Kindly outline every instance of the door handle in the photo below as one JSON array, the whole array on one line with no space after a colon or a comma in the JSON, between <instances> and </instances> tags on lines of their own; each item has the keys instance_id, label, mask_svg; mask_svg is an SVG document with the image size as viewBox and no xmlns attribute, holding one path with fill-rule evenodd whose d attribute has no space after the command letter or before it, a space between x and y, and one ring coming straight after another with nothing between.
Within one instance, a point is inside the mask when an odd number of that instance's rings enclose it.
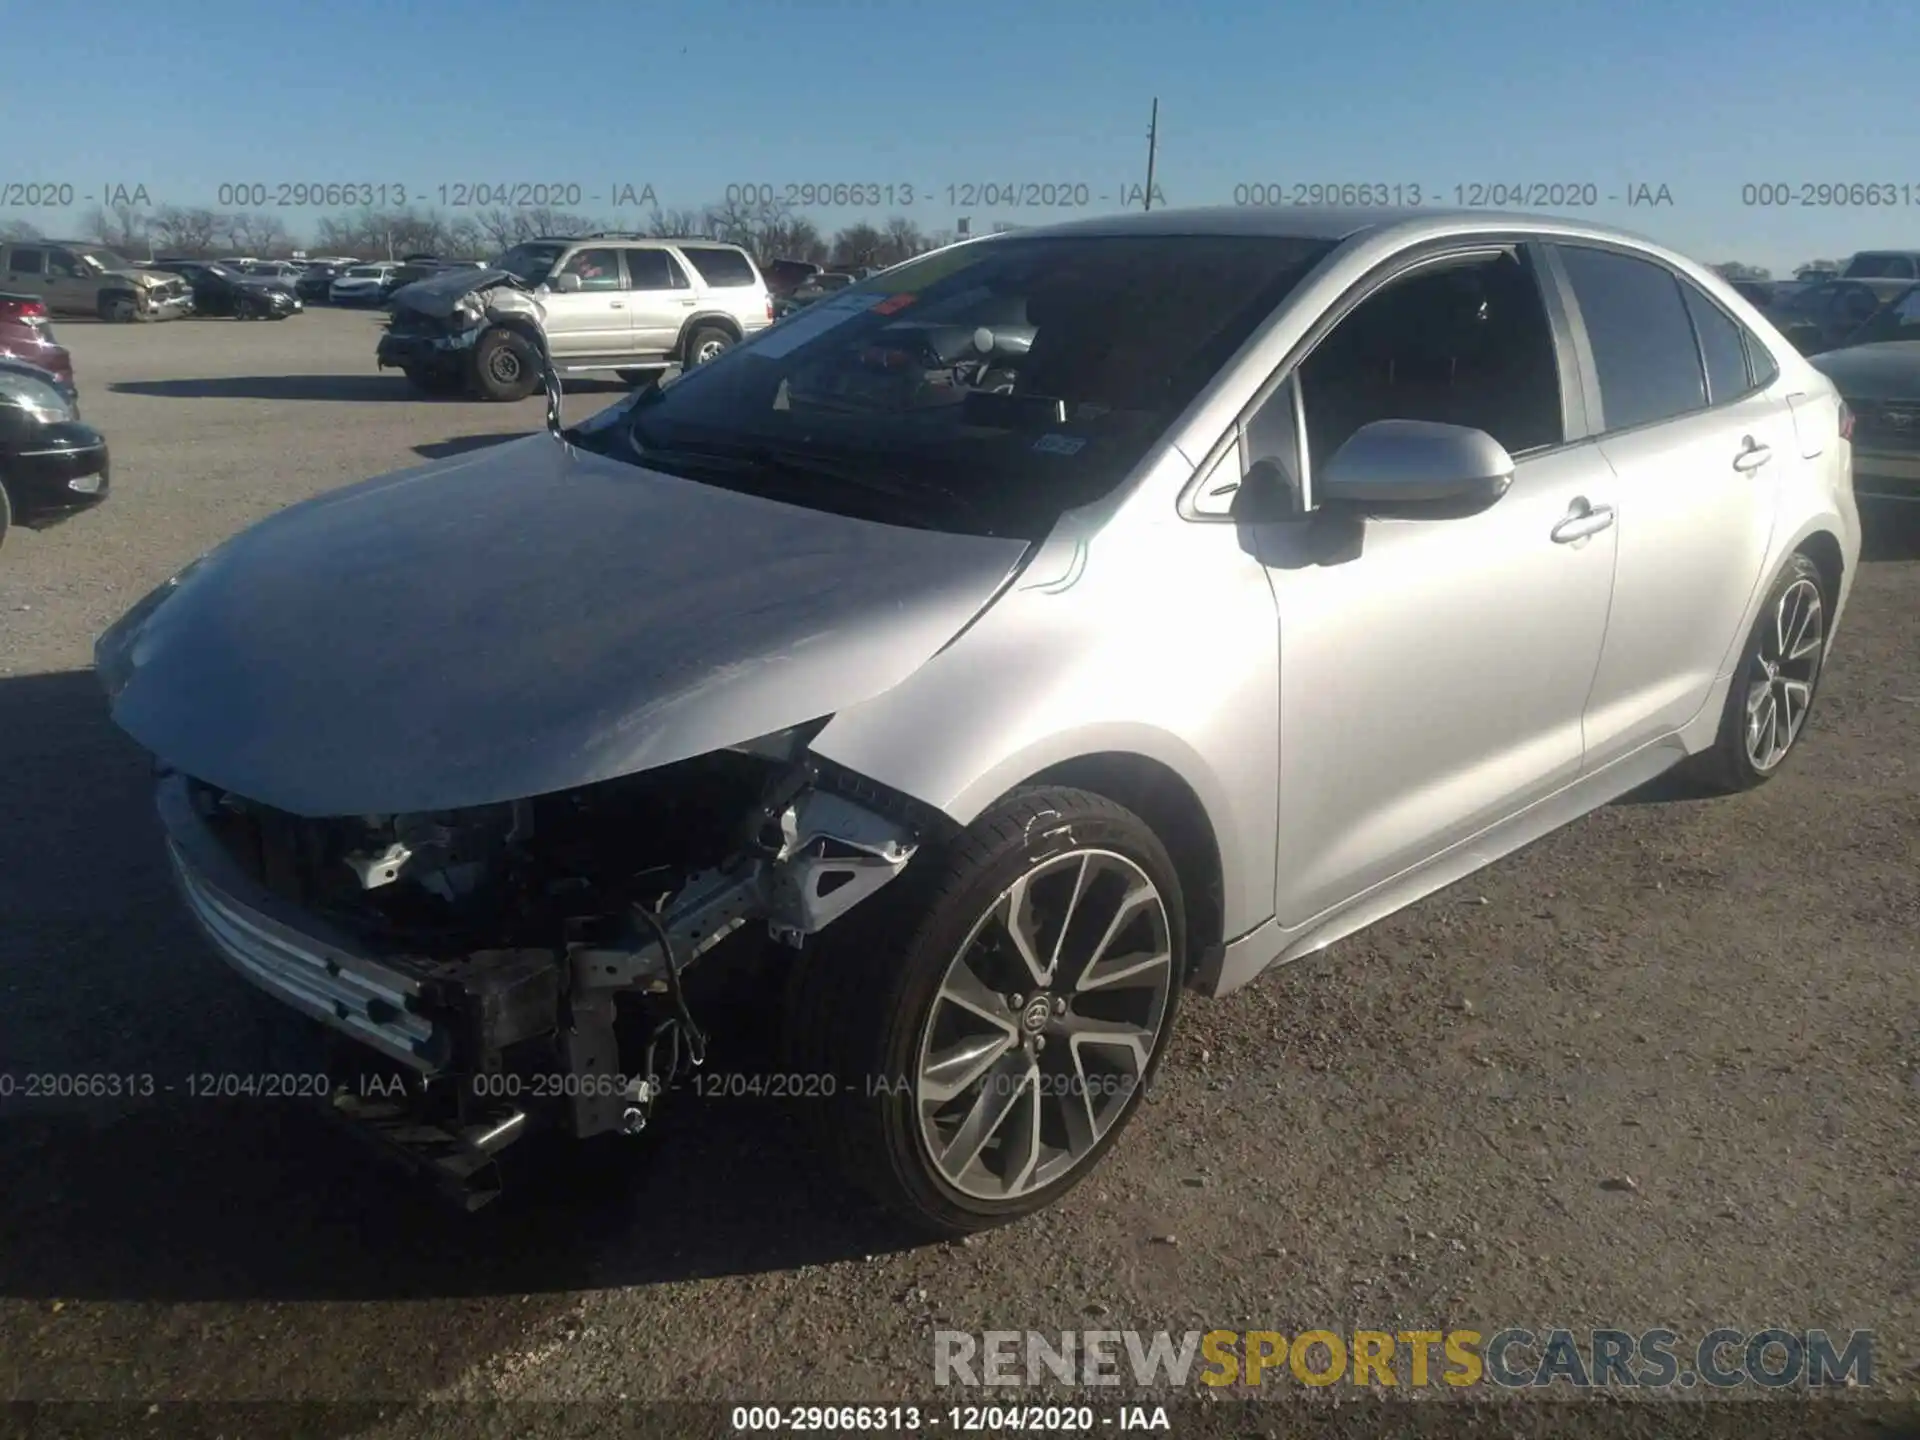
<instances>
[{"instance_id":1,"label":"door handle","mask_svg":"<svg viewBox=\"0 0 1920 1440\"><path fill-rule=\"evenodd\" d=\"M624 302L612 301L609 304L609 308L615 310L619 310L624 308Z\"/></svg>"},{"instance_id":2,"label":"door handle","mask_svg":"<svg viewBox=\"0 0 1920 1440\"><path fill-rule=\"evenodd\" d=\"M1751 435L1743 438L1741 450L1732 462L1735 469L1743 473L1751 473L1767 463L1771 456L1771 447L1757 441Z\"/></svg>"},{"instance_id":3,"label":"door handle","mask_svg":"<svg viewBox=\"0 0 1920 1440\"><path fill-rule=\"evenodd\" d=\"M690 308L698 304L698 299L690 298L682 299L678 302L682 306Z\"/></svg>"},{"instance_id":4,"label":"door handle","mask_svg":"<svg viewBox=\"0 0 1920 1440\"><path fill-rule=\"evenodd\" d=\"M1553 527L1549 536L1555 543L1566 544L1581 540L1608 528L1615 523L1615 512L1612 506L1592 506L1583 496L1573 502L1567 515Z\"/></svg>"}]
</instances>

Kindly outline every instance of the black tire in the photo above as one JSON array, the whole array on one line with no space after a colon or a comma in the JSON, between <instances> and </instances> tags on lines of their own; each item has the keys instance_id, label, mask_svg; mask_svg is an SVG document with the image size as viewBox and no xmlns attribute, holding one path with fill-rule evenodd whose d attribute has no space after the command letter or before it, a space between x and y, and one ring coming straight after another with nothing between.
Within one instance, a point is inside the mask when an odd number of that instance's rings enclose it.
<instances>
[{"instance_id":1,"label":"black tire","mask_svg":"<svg viewBox=\"0 0 1920 1440\"><path fill-rule=\"evenodd\" d=\"M135 323L139 318L137 302L133 296L125 293L118 293L104 296L98 301L98 312L100 319L108 323Z\"/></svg>"},{"instance_id":2,"label":"black tire","mask_svg":"<svg viewBox=\"0 0 1920 1440\"><path fill-rule=\"evenodd\" d=\"M715 358L735 343L733 335L723 327L716 325L698 325L687 336L682 350L685 368L692 369Z\"/></svg>"},{"instance_id":3,"label":"black tire","mask_svg":"<svg viewBox=\"0 0 1920 1440\"><path fill-rule=\"evenodd\" d=\"M1755 788L1777 774L1798 747L1824 671L1824 658L1833 598L1817 566L1804 553L1792 554L1769 588L1754 626L1747 638L1730 687L1714 745L1685 761L1679 773L1695 789L1704 794L1727 795ZM1797 723L1790 727L1784 749L1766 765L1758 762L1748 739L1748 710L1758 684L1768 683L1767 665L1778 665L1772 655L1781 648L1777 638L1783 606L1791 595L1804 600L1809 584L1818 600L1819 648L1812 656L1806 701ZM1782 680L1772 680L1776 704Z\"/></svg>"},{"instance_id":4,"label":"black tire","mask_svg":"<svg viewBox=\"0 0 1920 1440\"><path fill-rule=\"evenodd\" d=\"M541 385L540 360L535 348L525 337L511 330L496 327L483 335L473 350L473 387L484 399L497 402L514 402L530 396Z\"/></svg>"},{"instance_id":5,"label":"black tire","mask_svg":"<svg viewBox=\"0 0 1920 1440\"><path fill-rule=\"evenodd\" d=\"M1026 787L1001 800L952 841L919 854L898 879L828 930L794 962L786 993L783 1058L790 1073L814 1077L832 1096L801 1107L817 1152L917 1232L949 1236L989 1229L1054 1203L1096 1168L1150 1088L1175 1024L1186 964L1183 906L1176 872L1163 844L1141 818L1103 796L1065 787ZM1128 1086L1108 1128L1071 1169L1051 1182L1011 1198L989 1199L963 1193L940 1174L921 1134L910 1081L884 1078L911 1076L947 969L1007 887L1049 858L1091 846L1122 856L1153 882L1164 906L1170 982L1146 1068L1139 1083Z\"/></svg>"},{"instance_id":6,"label":"black tire","mask_svg":"<svg viewBox=\"0 0 1920 1440\"><path fill-rule=\"evenodd\" d=\"M12 510L10 498L4 483L0 483L0 546L3 546L7 535L12 525Z\"/></svg>"}]
</instances>

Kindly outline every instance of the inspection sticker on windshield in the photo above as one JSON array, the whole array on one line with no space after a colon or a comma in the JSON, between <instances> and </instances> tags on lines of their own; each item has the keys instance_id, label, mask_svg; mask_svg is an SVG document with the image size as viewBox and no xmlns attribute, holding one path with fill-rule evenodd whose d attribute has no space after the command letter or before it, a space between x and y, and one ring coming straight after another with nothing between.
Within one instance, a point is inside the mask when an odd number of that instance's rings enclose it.
<instances>
[{"instance_id":1,"label":"inspection sticker on windshield","mask_svg":"<svg viewBox=\"0 0 1920 1440\"><path fill-rule=\"evenodd\" d=\"M760 334L751 353L768 358L778 358L871 310L881 298L871 294L857 294L819 301L800 313L776 324Z\"/></svg>"},{"instance_id":2,"label":"inspection sticker on windshield","mask_svg":"<svg viewBox=\"0 0 1920 1440\"><path fill-rule=\"evenodd\" d=\"M1048 434L1040 437L1031 448L1034 453L1046 454L1071 455L1078 453L1087 443L1086 438L1055 434Z\"/></svg>"}]
</instances>

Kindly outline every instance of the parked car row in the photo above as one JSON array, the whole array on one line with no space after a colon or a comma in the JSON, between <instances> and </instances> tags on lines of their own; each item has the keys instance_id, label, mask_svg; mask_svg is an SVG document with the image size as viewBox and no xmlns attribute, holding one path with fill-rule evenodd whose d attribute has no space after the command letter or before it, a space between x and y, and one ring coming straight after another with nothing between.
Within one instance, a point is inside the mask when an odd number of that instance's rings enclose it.
<instances>
[{"instance_id":1,"label":"parked car row","mask_svg":"<svg viewBox=\"0 0 1920 1440\"><path fill-rule=\"evenodd\" d=\"M71 358L55 335L47 303L36 294L0 293L0 546L12 525L41 529L102 502L109 489L109 456L106 438L80 421L79 400Z\"/></svg>"}]
</instances>

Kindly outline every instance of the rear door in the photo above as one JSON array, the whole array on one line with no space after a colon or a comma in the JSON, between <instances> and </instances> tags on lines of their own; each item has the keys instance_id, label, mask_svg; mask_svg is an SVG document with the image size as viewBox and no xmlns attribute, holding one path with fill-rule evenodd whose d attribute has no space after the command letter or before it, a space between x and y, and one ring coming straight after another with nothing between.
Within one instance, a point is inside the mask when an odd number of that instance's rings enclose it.
<instances>
[{"instance_id":1,"label":"rear door","mask_svg":"<svg viewBox=\"0 0 1920 1440\"><path fill-rule=\"evenodd\" d=\"M5 263L6 288L17 292L35 295L44 301L48 300L48 254L45 246L15 244L7 248Z\"/></svg>"},{"instance_id":2,"label":"rear door","mask_svg":"<svg viewBox=\"0 0 1920 1440\"><path fill-rule=\"evenodd\" d=\"M630 348L636 354L665 358L673 349L685 322L697 308L700 300L691 278L669 250L661 247L632 247L623 252L627 267L628 300L631 316Z\"/></svg>"},{"instance_id":3,"label":"rear door","mask_svg":"<svg viewBox=\"0 0 1920 1440\"><path fill-rule=\"evenodd\" d=\"M1698 714L1741 639L1744 618L1768 554L1782 479L1803 461L1781 384L1756 380L1744 327L1694 283L1649 256L1583 242L1552 247L1589 386L1588 411L1602 452L1617 474L1618 539L1611 613L1585 720L1587 767L1596 768L1676 731Z\"/></svg>"},{"instance_id":4,"label":"rear door","mask_svg":"<svg viewBox=\"0 0 1920 1440\"><path fill-rule=\"evenodd\" d=\"M618 249L603 246L574 249L555 270L549 281L549 292L539 297L545 313L544 326L554 357L566 362L621 356L629 347L629 323L627 302ZM564 276L578 276L581 288L570 292L560 289Z\"/></svg>"}]
</instances>

